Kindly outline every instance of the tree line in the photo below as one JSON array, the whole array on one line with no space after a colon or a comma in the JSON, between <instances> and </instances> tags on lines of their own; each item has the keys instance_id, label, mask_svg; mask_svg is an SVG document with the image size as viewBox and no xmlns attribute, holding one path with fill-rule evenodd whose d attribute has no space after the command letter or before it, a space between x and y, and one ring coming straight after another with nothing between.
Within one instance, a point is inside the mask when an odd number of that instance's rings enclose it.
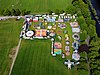
<instances>
[{"instance_id":1,"label":"tree line","mask_svg":"<svg viewBox=\"0 0 100 75\"><path fill-rule=\"evenodd\" d=\"M89 65L90 69L89 67L90 73L90 75L100 75L100 61L99 57L100 57L99 51L100 47L100 38L97 36L95 24L97 23L93 20L92 19L91 14L89 10L89 5L83 2L83 0L73 0L72 3L74 7L75 5L76 10L74 10L78 12L76 12L78 15L78 21L80 25L82 33L81 36L81 40L85 42L85 39L89 36L90 37L89 40L89 51L87 52L88 62L89 60ZM85 67L83 66L82 65L84 64L82 64L80 68L79 71L81 68L81 71L85 71L83 73L87 71ZM83 75L85 74L80 74ZM83 63L85 62L81 62Z\"/></svg>"},{"instance_id":2,"label":"tree line","mask_svg":"<svg viewBox=\"0 0 100 75\"><path fill-rule=\"evenodd\" d=\"M68 5L70 6L67 6L65 10L61 9L49 10L48 9L48 14L52 15L50 14L54 13L58 15L63 13L72 14L72 15L76 13L76 9L75 11L76 8L72 5Z\"/></svg>"},{"instance_id":3,"label":"tree line","mask_svg":"<svg viewBox=\"0 0 100 75\"><path fill-rule=\"evenodd\" d=\"M30 14L31 11L29 11L25 9L22 10L18 9L10 9L12 10L6 9L2 9L4 10L0 10L0 14L4 16L14 16L25 15Z\"/></svg>"},{"instance_id":4,"label":"tree line","mask_svg":"<svg viewBox=\"0 0 100 75\"><path fill-rule=\"evenodd\" d=\"M91 9L93 14L98 21L99 17L97 15L96 11L93 7L90 0L84 0L89 6Z\"/></svg>"}]
</instances>

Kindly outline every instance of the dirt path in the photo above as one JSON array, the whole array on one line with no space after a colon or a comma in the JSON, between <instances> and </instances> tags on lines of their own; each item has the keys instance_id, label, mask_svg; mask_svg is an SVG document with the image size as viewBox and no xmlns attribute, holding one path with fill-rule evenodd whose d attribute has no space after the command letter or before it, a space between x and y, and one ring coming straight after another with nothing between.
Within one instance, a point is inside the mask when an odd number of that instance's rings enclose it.
<instances>
[{"instance_id":1,"label":"dirt path","mask_svg":"<svg viewBox=\"0 0 100 75\"><path fill-rule=\"evenodd\" d=\"M19 17L17 16L0 16L0 20L7 19L11 19ZM24 18L24 16L20 16L23 18Z\"/></svg>"},{"instance_id":2,"label":"dirt path","mask_svg":"<svg viewBox=\"0 0 100 75\"><path fill-rule=\"evenodd\" d=\"M21 37L18 44L18 45L16 49L16 51L15 55L13 59L13 62L12 62L10 70L9 75L11 75L12 70L17 56L19 51L20 46L22 39Z\"/></svg>"}]
</instances>

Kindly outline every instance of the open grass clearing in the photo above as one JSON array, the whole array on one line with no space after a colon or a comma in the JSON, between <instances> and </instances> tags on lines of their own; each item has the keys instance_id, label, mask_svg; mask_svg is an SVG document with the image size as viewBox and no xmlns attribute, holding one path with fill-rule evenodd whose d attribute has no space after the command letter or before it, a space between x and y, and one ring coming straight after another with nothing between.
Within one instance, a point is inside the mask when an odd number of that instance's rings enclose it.
<instances>
[{"instance_id":1,"label":"open grass clearing","mask_svg":"<svg viewBox=\"0 0 100 75\"><path fill-rule=\"evenodd\" d=\"M19 53L16 61L12 72L12 75L75 75L74 73L75 69L73 67L72 70L68 70L66 66L64 66L64 64L54 57L53 58L50 54L51 42L50 40L23 40L21 45ZM72 73L70 72L73 71Z\"/></svg>"},{"instance_id":2,"label":"open grass clearing","mask_svg":"<svg viewBox=\"0 0 100 75\"><path fill-rule=\"evenodd\" d=\"M14 53L11 51L15 51L17 44L18 44L20 31L21 26L21 22L13 20L8 20L6 21L0 21L0 75L8 75L10 67L12 60L9 56L10 53Z\"/></svg>"},{"instance_id":3,"label":"open grass clearing","mask_svg":"<svg viewBox=\"0 0 100 75\"><path fill-rule=\"evenodd\" d=\"M48 9L55 11L55 9L65 10L65 8L69 5L70 5L72 0L58 0L60 1L56 0L23 0L25 1L21 0L7 0L9 1L5 0L0 0L0 9L9 8L7 9L18 8L21 10L24 9L32 11L33 14L33 12L36 13L44 13L48 11L46 10L50 10Z\"/></svg>"}]
</instances>

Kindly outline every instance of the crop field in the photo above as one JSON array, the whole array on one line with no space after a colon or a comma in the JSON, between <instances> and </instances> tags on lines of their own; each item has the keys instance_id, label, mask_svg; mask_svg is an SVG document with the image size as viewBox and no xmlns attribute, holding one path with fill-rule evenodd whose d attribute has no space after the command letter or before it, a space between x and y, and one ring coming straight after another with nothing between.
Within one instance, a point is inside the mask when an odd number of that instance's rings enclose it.
<instances>
[{"instance_id":1,"label":"crop field","mask_svg":"<svg viewBox=\"0 0 100 75\"><path fill-rule=\"evenodd\" d=\"M21 27L21 23L23 22L19 22L14 20L9 20L5 21L0 21L0 75L8 75L10 67L12 60L9 56L9 55L13 49L14 51L17 45L19 40L19 36Z\"/></svg>"},{"instance_id":2,"label":"crop field","mask_svg":"<svg viewBox=\"0 0 100 75\"><path fill-rule=\"evenodd\" d=\"M7 9L17 8L21 9L19 10L26 9L35 13L43 13L48 11L46 10L50 10L49 9L54 11L55 9L59 9L63 10L61 9L65 10L65 8L69 5L70 5L72 0L0 0L0 9L9 8Z\"/></svg>"}]
</instances>

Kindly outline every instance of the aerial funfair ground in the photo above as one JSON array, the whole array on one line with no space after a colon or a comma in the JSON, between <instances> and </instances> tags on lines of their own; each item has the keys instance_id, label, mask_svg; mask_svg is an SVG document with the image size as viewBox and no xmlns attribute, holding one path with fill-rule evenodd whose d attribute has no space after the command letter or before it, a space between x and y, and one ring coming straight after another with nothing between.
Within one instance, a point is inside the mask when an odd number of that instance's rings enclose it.
<instances>
[{"instance_id":1,"label":"aerial funfair ground","mask_svg":"<svg viewBox=\"0 0 100 75\"><path fill-rule=\"evenodd\" d=\"M63 60L65 60L65 62L63 62L66 66L67 64L69 69L71 69L71 66L77 64L79 64L80 56L78 52L78 49L80 45L80 35L79 37L80 31L80 27L77 21L76 22L77 18L76 19L77 15L76 14L74 15L69 14L65 15L65 13L58 15L57 16L54 12L52 15L38 15L32 16L34 15L29 15L25 16L25 20L23 24L21 33L20 34L20 38L28 39L32 40L39 39L50 39L52 44L51 47L51 55L55 57L59 55L60 55ZM67 24L68 22L70 27L72 31L72 33L70 34L68 33L67 26L68 26ZM72 18L74 20L75 20L74 22L70 22ZM76 61L74 62L70 61L72 60ZM70 60L68 57L70 57L71 56ZM72 37L73 41L71 39ZM58 38L59 40L59 41L57 40ZM34 26L33 24L34 22ZM69 67L70 65L70 68Z\"/></svg>"}]
</instances>

